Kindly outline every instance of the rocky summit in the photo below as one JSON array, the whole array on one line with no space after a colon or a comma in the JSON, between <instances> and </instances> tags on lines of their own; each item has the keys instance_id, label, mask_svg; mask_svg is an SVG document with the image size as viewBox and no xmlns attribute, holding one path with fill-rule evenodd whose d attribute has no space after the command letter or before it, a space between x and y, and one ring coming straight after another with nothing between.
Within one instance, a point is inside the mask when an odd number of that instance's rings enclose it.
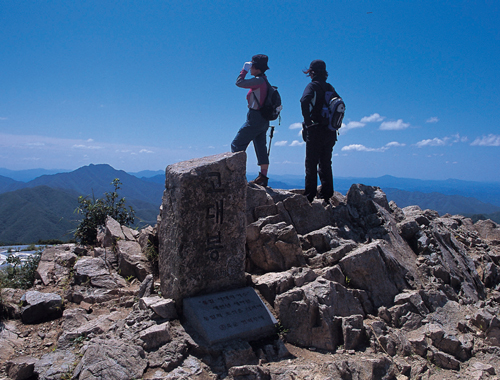
<instances>
[{"instance_id":1,"label":"rocky summit","mask_svg":"<svg viewBox=\"0 0 500 380\"><path fill-rule=\"evenodd\" d=\"M378 379L497 379L500 375L500 225L488 220L475 223L460 215L446 215L412 206L401 209L378 188L354 184L345 196L336 192L329 202L315 200L311 205L299 191L287 191L244 184L246 196L245 288L253 288L278 322L273 333L257 340L239 338L208 345L189 324L175 296L167 295L155 267L154 253L158 251L158 225L135 232L109 218L104 229L99 232L99 247L83 247L69 244L47 248L43 251L34 288L27 290L2 289L4 315L0 333L0 358L2 377L14 379L270 379L274 380L315 379L373 380ZM161 216L166 219L168 210L162 209Z\"/></svg>"}]
</instances>

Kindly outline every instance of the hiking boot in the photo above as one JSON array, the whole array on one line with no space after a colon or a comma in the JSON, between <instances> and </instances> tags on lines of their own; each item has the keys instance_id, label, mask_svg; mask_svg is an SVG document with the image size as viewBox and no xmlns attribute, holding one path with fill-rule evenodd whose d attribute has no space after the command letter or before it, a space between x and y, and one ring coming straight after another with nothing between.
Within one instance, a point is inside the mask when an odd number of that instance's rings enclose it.
<instances>
[{"instance_id":1,"label":"hiking boot","mask_svg":"<svg viewBox=\"0 0 500 380\"><path fill-rule=\"evenodd\" d=\"M255 184L262 186L267 187L269 178L264 175L260 172L259 173L258 177L248 183Z\"/></svg>"}]
</instances>

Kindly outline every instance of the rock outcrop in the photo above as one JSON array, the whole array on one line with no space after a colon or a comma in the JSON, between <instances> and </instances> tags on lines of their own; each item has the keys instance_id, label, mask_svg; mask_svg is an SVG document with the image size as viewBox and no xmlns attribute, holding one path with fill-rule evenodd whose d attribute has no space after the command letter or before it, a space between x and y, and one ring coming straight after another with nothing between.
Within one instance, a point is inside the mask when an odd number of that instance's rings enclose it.
<instances>
[{"instance_id":1,"label":"rock outcrop","mask_svg":"<svg viewBox=\"0 0 500 380\"><path fill-rule=\"evenodd\" d=\"M39 264L37 285L27 292L3 289L2 299L12 318L0 326L0 362L5 363L1 371L14 380L36 376L40 379L86 379L109 378L132 379L361 379L496 379L500 371L500 226L491 221L473 222L460 215L441 215L414 206L400 209L377 188L354 184L345 197L337 192L329 203L317 199L311 204L297 191L287 191L248 185L246 201L246 285L254 287L279 322L274 336L258 341L238 340L207 346L192 335L173 299L168 298L151 275L153 266L146 257L146 248L154 247L157 229L152 227L139 233L126 230L109 220L100 236L103 247L89 248L66 245L46 249ZM125 246L135 246L132 255Z\"/></svg>"}]
</instances>

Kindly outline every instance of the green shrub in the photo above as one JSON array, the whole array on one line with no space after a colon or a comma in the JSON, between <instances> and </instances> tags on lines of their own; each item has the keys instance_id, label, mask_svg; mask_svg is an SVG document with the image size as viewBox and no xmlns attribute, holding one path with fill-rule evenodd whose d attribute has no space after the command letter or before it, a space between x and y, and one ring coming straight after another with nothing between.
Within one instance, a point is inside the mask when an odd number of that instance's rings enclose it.
<instances>
[{"instance_id":1,"label":"green shrub","mask_svg":"<svg viewBox=\"0 0 500 380\"><path fill-rule=\"evenodd\" d=\"M6 262L11 265L0 271L0 288L16 288L27 289L33 286L37 269L41 258L41 253L37 252L28 256L27 260L23 263L19 257L12 255L8 255Z\"/></svg>"},{"instance_id":2,"label":"green shrub","mask_svg":"<svg viewBox=\"0 0 500 380\"><path fill-rule=\"evenodd\" d=\"M78 199L79 205L75 212L84 214L84 217L75 231L75 236L76 240L85 245L95 245L97 238L97 231L98 227L104 226L107 216L110 216L122 225L129 226L134 223L135 212L130 205L127 209L125 205L125 198L118 199L119 197L117 192L120 187L121 183L117 177L111 183L114 187L114 191L110 193L106 192L103 199L95 199L94 195L91 199L81 196Z\"/></svg>"}]
</instances>

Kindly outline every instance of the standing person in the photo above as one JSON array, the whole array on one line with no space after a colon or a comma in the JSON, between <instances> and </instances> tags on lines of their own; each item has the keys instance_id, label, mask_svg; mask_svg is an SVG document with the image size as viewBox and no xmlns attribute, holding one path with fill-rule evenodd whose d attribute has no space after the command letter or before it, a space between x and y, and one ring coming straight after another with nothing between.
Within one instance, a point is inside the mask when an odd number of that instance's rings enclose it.
<instances>
[{"instance_id":1,"label":"standing person","mask_svg":"<svg viewBox=\"0 0 500 380\"><path fill-rule=\"evenodd\" d=\"M321 184L321 189L318 195L327 202L334 193L333 185L332 158L333 147L337 139L337 132L328 128L328 121L322 117L322 109L325 102L325 91L333 91L333 96L339 97L332 85L326 82L328 75L325 62L321 60L315 60L310 63L309 69L303 72L312 79L306 87L300 100L303 118L304 120L302 133L306 146L305 171L305 194L311 203L317 194L317 177L319 173Z\"/></svg>"},{"instance_id":2,"label":"standing person","mask_svg":"<svg viewBox=\"0 0 500 380\"><path fill-rule=\"evenodd\" d=\"M267 86L267 78L264 72L269 69L268 64L268 56L261 54L252 56L252 62L246 62L236 81L238 87L250 89L246 96L249 110L247 114L247 120L240 129L231 144L231 149L232 153L246 150L250 142L253 142L260 171L258 177L250 182L263 186L267 186L268 182L268 173L269 161L266 144L266 136L269 125L269 121L263 118L260 111L259 111L265 100L268 91ZM253 78L249 79L245 79L246 75L249 71Z\"/></svg>"}]
</instances>

